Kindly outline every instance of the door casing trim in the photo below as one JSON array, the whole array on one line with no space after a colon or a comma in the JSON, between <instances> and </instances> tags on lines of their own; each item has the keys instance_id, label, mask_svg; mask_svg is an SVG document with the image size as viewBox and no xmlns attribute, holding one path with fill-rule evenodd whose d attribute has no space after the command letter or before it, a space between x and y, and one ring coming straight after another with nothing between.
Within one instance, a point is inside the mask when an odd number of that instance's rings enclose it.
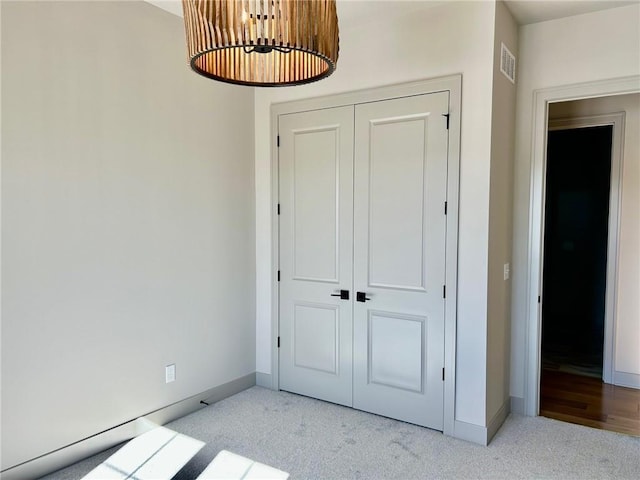
<instances>
[{"instance_id":1,"label":"door casing trim","mask_svg":"<svg viewBox=\"0 0 640 480\"><path fill-rule=\"evenodd\" d=\"M457 305L458 234L460 158L460 138L462 74L449 76L419 81L288 102L272 104L270 113L271 133L271 236L272 242L271 263L272 267L271 278L271 377L273 389L279 390L279 350L277 344L279 333L279 288L278 277L279 264L279 219L277 211L279 201L278 130L278 119L280 115L373 102L445 91L449 91L449 125L447 183L447 201L445 279L447 295L445 301L445 356L444 360L445 372L443 423L443 433L454 437L455 417L455 378Z\"/></svg>"}]
</instances>

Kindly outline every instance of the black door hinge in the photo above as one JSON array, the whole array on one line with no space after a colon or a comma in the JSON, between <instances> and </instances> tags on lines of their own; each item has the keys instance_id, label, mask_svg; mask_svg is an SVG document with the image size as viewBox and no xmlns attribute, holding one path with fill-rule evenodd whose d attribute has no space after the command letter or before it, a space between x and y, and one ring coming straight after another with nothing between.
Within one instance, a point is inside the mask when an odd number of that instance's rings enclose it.
<instances>
[{"instance_id":1,"label":"black door hinge","mask_svg":"<svg viewBox=\"0 0 640 480\"><path fill-rule=\"evenodd\" d=\"M448 203L446 200L444 203L444 214L447 215L448 209Z\"/></svg>"},{"instance_id":2,"label":"black door hinge","mask_svg":"<svg viewBox=\"0 0 640 480\"><path fill-rule=\"evenodd\" d=\"M448 113L444 114L441 114L446 117L446 129L449 130L449 128L450 114Z\"/></svg>"},{"instance_id":3,"label":"black door hinge","mask_svg":"<svg viewBox=\"0 0 640 480\"><path fill-rule=\"evenodd\" d=\"M278 335L277 340L277 348L280 348L280 338Z\"/></svg>"},{"instance_id":4,"label":"black door hinge","mask_svg":"<svg viewBox=\"0 0 640 480\"><path fill-rule=\"evenodd\" d=\"M280 147L280 137L281 136L277 135L277 147Z\"/></svg>"},{"instance_id":5,"label":"black door hinge","mask_svg":"<svg viewBox=\"0 0 640 480\"><path fill-rule=\"evenodd\" d=\"M278 270L277 273L277 280L279 283L281 278L280 271L280 270Z\"/></svg>"},{"instance_id":6,"label":"black door hinge","mask_svg":"<svg viewBox=\"0 0 640 480\"><path fill-rule=\"evenodd\" d=\"M277 215L280 215L281 210L280 209L280 205L278 202L277 207Z\"/></svg>"},{"instance_id":7,"label":"black door hinge","mask_svg":"<svg viewBox=\"0 0 640 480\"><path fill-rule=\"evenodd\" d=\"M445 369L443 366L442 371L442 381L446 380L445 379Z\"/></svg>"},{"instance_id":8,"label":"black door hinge","mask_svg":"<svg viewBox=\"0 0 640 480\"><path fill-rule=\"evenodd\" d=\"M446 298L446 285L443 285L443 298L447 299Z\"/></svg>"},{"instance_id":9,"label":"black door hinge","mask_svg":"<svg viewBox=\"0 0 640 480\"><path fill-rule=\"evenodd\" d=\"M541 303L541 296L538 296L538 303Z\"/></svg>"}]
</instances>

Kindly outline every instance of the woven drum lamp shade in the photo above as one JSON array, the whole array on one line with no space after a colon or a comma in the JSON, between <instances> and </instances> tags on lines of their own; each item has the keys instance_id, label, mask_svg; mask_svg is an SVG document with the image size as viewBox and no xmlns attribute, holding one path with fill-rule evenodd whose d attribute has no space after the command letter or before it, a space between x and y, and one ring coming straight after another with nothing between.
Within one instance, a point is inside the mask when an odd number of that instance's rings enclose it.
<instances>
[{"instance_id":1,"label":"woven drum lamp shade","mask_svg":"<svg viewBox=\"0 0 640 480\"><path fill-rule=\"evenodd\" d=\"M339 47L338 24L335 0L182 0L190 66L194 71L206 77L230 83L253 86L286 86L309 83L326 77L335 71Z\"/></svg>"}]
</instances>

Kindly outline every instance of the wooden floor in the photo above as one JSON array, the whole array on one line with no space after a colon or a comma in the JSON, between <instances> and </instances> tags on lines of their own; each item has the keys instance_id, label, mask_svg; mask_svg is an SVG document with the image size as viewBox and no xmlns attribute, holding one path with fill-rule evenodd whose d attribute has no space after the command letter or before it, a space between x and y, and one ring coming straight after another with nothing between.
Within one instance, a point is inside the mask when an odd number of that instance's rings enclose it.
<instances>
[{"instance_id":1,"label":"wooden floor","mask_svg":"<svg viewBox=\"0 0 640 480\"><path fill-rule=\"evenodd\" d=\"M606 384L595 378L548 370L543 370L541 382L540 415L559 420L617 432L640 436L640 390Z\"/></svg>"}]
</instances>

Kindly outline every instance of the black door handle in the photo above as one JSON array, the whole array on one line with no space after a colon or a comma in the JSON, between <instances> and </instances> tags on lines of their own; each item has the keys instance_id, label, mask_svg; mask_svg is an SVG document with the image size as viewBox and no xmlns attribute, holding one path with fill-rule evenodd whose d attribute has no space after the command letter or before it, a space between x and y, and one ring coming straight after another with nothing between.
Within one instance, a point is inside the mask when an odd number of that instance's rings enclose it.
<instances>
[{"instance_id":1,"label":"black door handle","mask_svg":"<svg viewBox=\"0 0 640 480\"><path fill-rule=\"evenodd\" d=\"M361 302L365 302L371 300L371 298L369 298L365 295L368 295L364 292L357 292L356 297L356 301Z\"/></svg>"},{"instance_id":2,"label":"black door handle","mask_svg":"<svg viewBox=\"0 0 640 480\"><path fill-rule=\"evenodd\" d=\"M331 296L340 297L340 299L345 300L349 300L350 296L349 295L349 290L340 290L340 293L336 294L331 294Z\"/></svg>"}]
</instances>

